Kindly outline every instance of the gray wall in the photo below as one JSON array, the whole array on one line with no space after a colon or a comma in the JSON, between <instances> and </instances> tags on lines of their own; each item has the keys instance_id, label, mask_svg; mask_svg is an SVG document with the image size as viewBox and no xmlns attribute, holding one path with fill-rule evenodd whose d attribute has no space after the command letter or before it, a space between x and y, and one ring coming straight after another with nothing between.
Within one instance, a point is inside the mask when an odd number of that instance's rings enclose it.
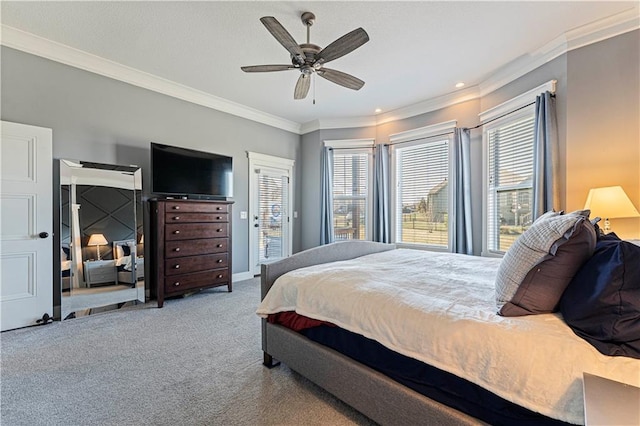
<instances>
[{"instance_id":1,"label":"gray wall","mask_svg":"<svg viewBox=\"0 0 640 426\"><path fill-rule=\"evenodd\" d=\"M583 208L589 187L622 185L636 207L640 206L640 126L639 121L640 31L633 31L562 55L489 94L478 99L417 116L364 129L340 129L316 131L303 136L302 147L304 171L302 184L305 216L301 248L307 248L319 245L320 203L319 170L320 166L319 155L323 140L331 139L348 139L370 137L374 131L376 143L387 143L390 134L456 119L459 127L473 127L479 124L478 114L550 80L557 80L556 100L559 137L559 157L560 209L575 210ZM482 236L482 128L472 130L472 202L474 254L481 254ZM617 219L616 230L621 237L640 238L640 219Z\"/></svg>"},{"instance_id":2,"label":"gray wall","mask_svg":"<svg viewBox=\"0 0 640 426\"><path fill-rule=\"evenodd\" d=\"M320 203L320 150L324 140L364 138L375 138L377 143L388 143L389 135L406 130L455 119L460 127L473 127L478 124L478 114L551 79L558 79L557 94L558 120L560 136L560 168L561 208L572 210L582 207L589 187L622 184L636 206L640 206L639 50L640 31L633 31L562 55L503 87L481 98L402 120L373 127L315 131L301 136L206 108L7 48L2 47L2 119L53 128L54 132L53 157L121 164L136 164L143 167L145 183L149 178L149 142L152 141L233 155L235 172L234 241L234 273L248 271L248 222L239 218L239 212L248 210L248 165L246 150L295 159L295 207L299 218L294 220L294 252L319 245ZM482 130L472 130L472 149L474 253L480 254L482 229ZM621 219L616 222L625 236L639 238L640 226L638 219Z\"/></svg>"},{"instance_id":3,"label":"gray wall","mask_svg":"<svg viewBox=\"0 0 640 426\"><path fill-rule=\"evenodd\" d=\"M300 182L299 166L300 136L295 134L180 100L82 70L8 48L2 46L1 83L2 87L1 112L2 120L53 128L53 157L123 165L137 164L143 168L143 191L149 197L149 145L151 141L234 156L233 273L248 272L249 238L248 220L240 220L239 211L248 211L248 161L246 151L252 151L296 160L296 185ZM300 250L299 232L294 232L294 250ZM299 211L299 198L295 197L295 209ZM294 222L295 229L299 230L299 223ZM293 194L301 194L296 187Z\"/></svg>"},{"instance_id":4,"label":"gray wall","mask_svg":"<svg viewBox=\"0 0 640 426\"><path fill-rule=\"evenodd\" d=\"M566 203L569 210L583 208L589 188L606 186L621 185L636 207L640 211L640 29L569 52L568 56L567 85L567 160ZM621 238L640 238L640 218L611 218L611 228Z\"/></svg>"}]
</instances>

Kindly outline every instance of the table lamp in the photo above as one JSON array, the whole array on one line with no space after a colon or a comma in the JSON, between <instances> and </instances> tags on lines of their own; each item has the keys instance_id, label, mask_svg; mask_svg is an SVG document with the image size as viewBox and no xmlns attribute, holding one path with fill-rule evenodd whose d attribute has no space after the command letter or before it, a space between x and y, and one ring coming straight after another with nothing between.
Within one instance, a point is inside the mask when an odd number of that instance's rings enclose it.
<instances>
[{"instance_id":1,"label":"table lamp","mask_svg":"<svg viewBox=\"0 0 640 426\"><path fill-rule=\"evenodd\" d=\"M97 260L100 260L100 250L99 246L102 245L106 245L109 243L108 242L103 234L92 234L89 239L88 243L86 244L89 246L98 246L96 247L97 255Z\"/></svg>"},{"instance_id":2,"label":"table lamp","mask_svg":"<svg viewBox=\"0 0 640 426\"><path fill-rule=\"evenodd\" d=\"M592 216L597 216L605 218L604 223L604 232L610 232L610 227L609 218L617 218L640 217L640 214L631 201L621 186L612 186L610 187L602 187L590 189L584 208L591 210Z\"/></svg>"}]
</instances>

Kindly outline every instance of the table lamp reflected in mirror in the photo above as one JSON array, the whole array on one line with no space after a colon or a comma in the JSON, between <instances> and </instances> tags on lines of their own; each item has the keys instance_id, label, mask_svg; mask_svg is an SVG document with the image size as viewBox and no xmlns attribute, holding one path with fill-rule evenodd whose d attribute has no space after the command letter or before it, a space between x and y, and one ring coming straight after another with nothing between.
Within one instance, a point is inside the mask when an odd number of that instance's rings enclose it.
<instances>
[{"instance_id":1,"label":"table lamp reflected in mirror","mask_svg":"<svg viewBox=\"0 0 640 426\"><path fill-rule=\"evenodd\" d=\"M89 246L96 246L97 258L97 260L100 260L100 246L102 245L106 245L109 243L108 242L103 234L92 234L89 239L88 243L86 244Z\"/></svg>"}]
</instances>

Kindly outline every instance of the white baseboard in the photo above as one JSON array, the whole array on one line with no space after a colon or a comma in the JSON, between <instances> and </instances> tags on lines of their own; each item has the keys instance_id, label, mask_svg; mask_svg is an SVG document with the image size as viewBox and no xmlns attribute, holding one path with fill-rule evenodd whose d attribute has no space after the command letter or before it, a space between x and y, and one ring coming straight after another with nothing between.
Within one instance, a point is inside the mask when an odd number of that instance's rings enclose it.
<instances>
[{"instance_id":1,"label":"white baseboard","mask_svg":"<svg viewBox=\"0 0 640 426\"><path fill-rule=\"evenodd\" d=\"M236 273L232 275L232 282L234 283L250 279L254 277L253 273L249 271L245 271L247 272Z\"/></svg>"}]
</instances>

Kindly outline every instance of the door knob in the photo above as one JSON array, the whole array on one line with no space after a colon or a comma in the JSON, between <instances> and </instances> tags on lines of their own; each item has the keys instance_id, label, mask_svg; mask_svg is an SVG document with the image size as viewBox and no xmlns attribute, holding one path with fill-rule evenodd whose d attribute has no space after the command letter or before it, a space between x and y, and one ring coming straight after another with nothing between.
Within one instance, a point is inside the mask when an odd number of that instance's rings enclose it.
<instances>
[{"instance_id":1,"label":"door knob","mask_svg":"<svg viewBox=\"0 0 640 426\"><path fill-rule=\"evenodd\" d=\"M46 232L40 232L39 235L40 238L46 238L50 235Z\"/></svg>"},{"instance_id":2,"label":"door knob","mask_svg":"<svg viewBox=\"0 0 640 426\"><path fill-rule=\"evenodd\" d=\"M259 224L257 223L253 225L255 226L253 227L259 227Z\"/></svg>"}]
</instances>

